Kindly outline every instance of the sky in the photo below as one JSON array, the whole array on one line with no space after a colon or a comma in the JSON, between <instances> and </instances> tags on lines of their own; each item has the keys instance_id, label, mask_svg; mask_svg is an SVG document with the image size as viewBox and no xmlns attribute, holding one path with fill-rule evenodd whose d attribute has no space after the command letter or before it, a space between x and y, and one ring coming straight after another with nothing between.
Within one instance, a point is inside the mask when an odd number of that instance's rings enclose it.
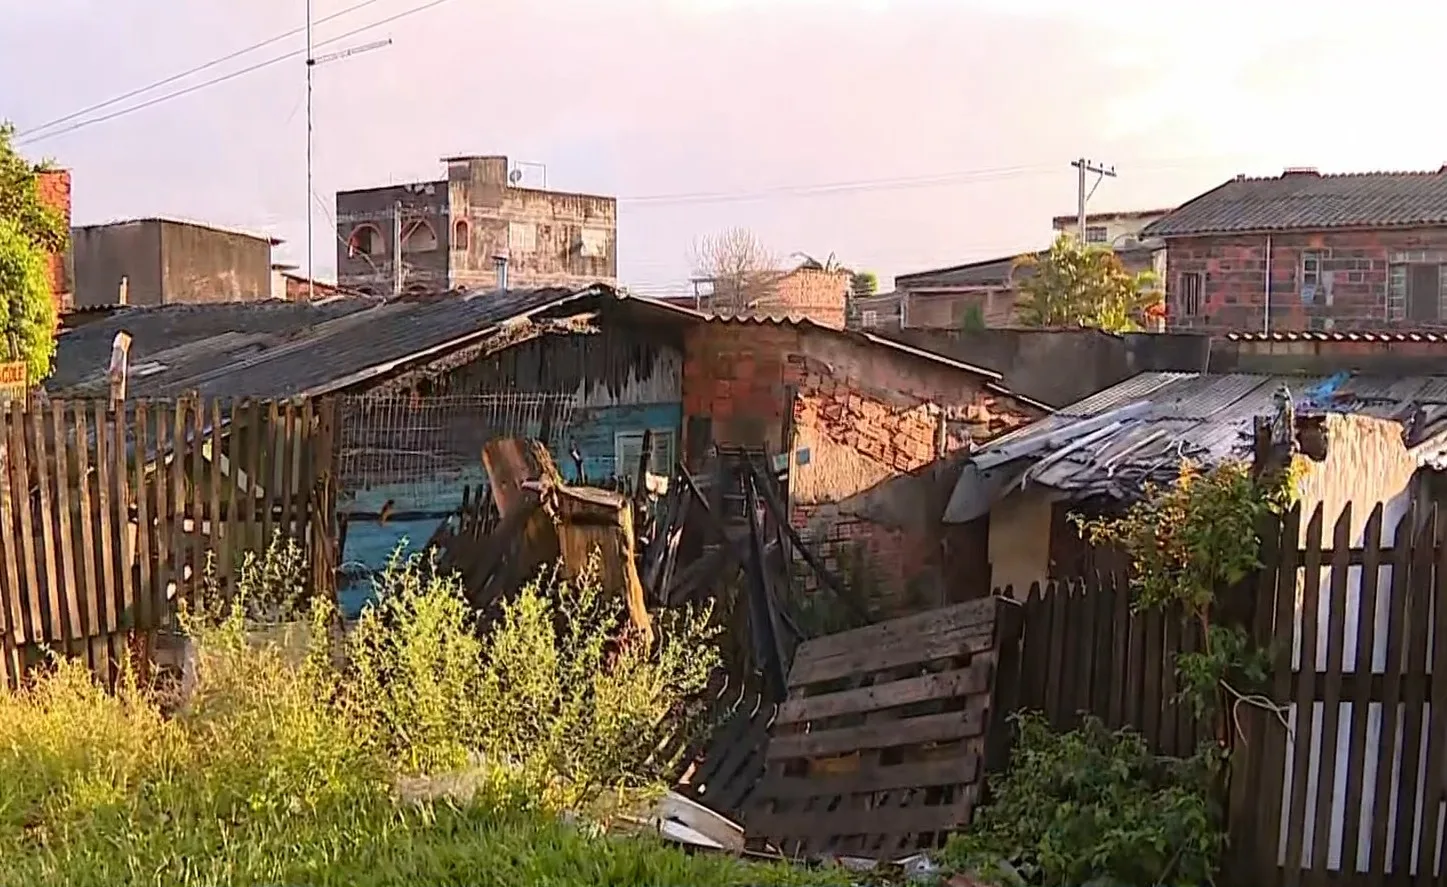
<instances>
[{"instance_id":1,"label":"sky","mask_svg":"<svg viewBox=\"0 0 1447 887\"><path fill-rule=\"evenodd\" d=\"M1447 115L1439 114L1447 4L1436 0L1378 0L1370 5L1222 0L1209 4L1132 0L1097 4L1014 0L312 0L318 57L385 39L391 44L314 67L312 197L306 183L305 0L0 0L0 118L14 121L22 151L72 169L75 224L164 214L263 231L285 239L276 258L305 266L307 213L312 212L315 273L328 278L335 268L334 192L444 175L440 157L500 153L522 163L527 184L619 197L619 282L653 295L684 290L697 238L733 227L750 228L776 255L828 255L882 277L1019 253L1048 243L1051 217L1075 211L1076 156L1114 165L1119 175L1094 188L1090 211L1173 207L1239 173L1274 176L1287 166L1314 166L1325 172L1437 168L1447 161ZM87 114L71 115L293 30L288 38Z\"/></svg>"}]
</instances>

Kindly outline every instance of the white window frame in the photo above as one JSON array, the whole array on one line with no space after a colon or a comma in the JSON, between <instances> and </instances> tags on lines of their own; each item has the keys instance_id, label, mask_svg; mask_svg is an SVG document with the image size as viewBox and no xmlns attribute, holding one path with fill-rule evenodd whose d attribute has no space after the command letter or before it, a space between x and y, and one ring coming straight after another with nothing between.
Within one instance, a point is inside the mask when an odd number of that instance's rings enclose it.
<instances>
[{"instance_id":1,"label":"white window frame","mask_svg":"<svg viewBox=\"0 0 1447 887\"><path fill-rule=\"evenodd\" d=\"M641 449L644 431L616 431L614 441L615 475L621 477L632 477L637 468L638 453ZM671 475L676 458L677 433L675 429L667 428L651 428L653 448L650 467L650 473L666 476ZM661 440L666 444L661 450L659 446Z\"/></svg>"},{"instance_id":2,"label":"white window frame","mask_svg":"<svg viewBox=\"0 0 1447 887\"><path fill-rule=\"evenodd\" d=\"M878 323L878 311L871 309L869 310L862 310L860 316L861 327L871 329L877 327Z\"/></svg>"}]
</instances>

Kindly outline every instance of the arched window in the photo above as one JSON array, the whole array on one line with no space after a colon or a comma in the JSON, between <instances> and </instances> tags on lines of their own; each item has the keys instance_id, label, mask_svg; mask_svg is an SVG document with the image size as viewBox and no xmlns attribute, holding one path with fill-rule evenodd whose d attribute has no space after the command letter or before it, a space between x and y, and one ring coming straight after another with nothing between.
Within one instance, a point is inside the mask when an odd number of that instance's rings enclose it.
<instances>
[{"instance_id":1,"label":"arched window","mask_svg":"<svg viewBox=\"0 0 1447 887\"><path fill-rule=\"evenodd\" d=\"M410 226L403 238L403 252L429 252L438 249L438 241L435 233L430 225L425 221L419 220Z\"/></svg>"},{"instance_id":2,"label":"arched window","mask_svg":"<svg viewBox=\"0 0 1447 887\"><path fill-rule=\"evenodd\" d=\"M365 223L356 227L352 232L347 241L349 258L360 256L374 257L385 254L385 242L380 231L374 224Z\"/></svg>"},{"instance_id":3,"label":"arched window","mask_svg":"<svg viewBox=\"0 0 1447 887\"><path fill-rule=\"evenodd\" d=\"M470 229L468 223L465 219L459 219L454 223L451 249L458 251L467 251L470 246L469 240L470 234Z\"/></svg>"}]
</instances>

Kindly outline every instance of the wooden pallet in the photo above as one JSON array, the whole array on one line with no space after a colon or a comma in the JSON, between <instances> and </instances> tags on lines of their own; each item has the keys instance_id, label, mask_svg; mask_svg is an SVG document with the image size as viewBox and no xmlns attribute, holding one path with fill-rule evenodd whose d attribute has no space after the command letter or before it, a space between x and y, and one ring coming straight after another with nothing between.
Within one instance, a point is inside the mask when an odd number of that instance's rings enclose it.
<instances>
[{"instance_id":1,"label":"wooden pallet","mask_svg":"<svg viewBox=\"0 0 1447 887\"><path fill-rule=\"evenodd\" d=\"M892 859L942 844L948 835L968 823L981 785L999 645L998 600L991 598L915 615L805 642L798 650L788 677L789 696L778 712L767 749L764 776L745 815L746 832L754 846L769 845L795 856L842 855Z\"/></svg>"}]
</instances>

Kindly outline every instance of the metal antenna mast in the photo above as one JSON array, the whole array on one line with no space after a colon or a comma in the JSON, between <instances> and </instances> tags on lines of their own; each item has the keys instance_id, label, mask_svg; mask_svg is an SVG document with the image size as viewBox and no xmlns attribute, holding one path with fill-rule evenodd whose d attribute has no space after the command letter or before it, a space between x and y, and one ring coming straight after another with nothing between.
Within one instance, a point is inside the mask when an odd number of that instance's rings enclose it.
<instances>
[{"instance_id":1,"label":"metal antenna mast","mask_svg":"<svg viewBox=\"0 0 1447 887\"><path fill-rule=\"evenodd\" d=\"M391 39L380 40L317 57L313 53L313 0L306 0L306 227L306 252L307 298L309 302L314 300L313 171L314 138L313 93L314 70L317 65L392 45Z\"/></svg>"}]
</instances>

